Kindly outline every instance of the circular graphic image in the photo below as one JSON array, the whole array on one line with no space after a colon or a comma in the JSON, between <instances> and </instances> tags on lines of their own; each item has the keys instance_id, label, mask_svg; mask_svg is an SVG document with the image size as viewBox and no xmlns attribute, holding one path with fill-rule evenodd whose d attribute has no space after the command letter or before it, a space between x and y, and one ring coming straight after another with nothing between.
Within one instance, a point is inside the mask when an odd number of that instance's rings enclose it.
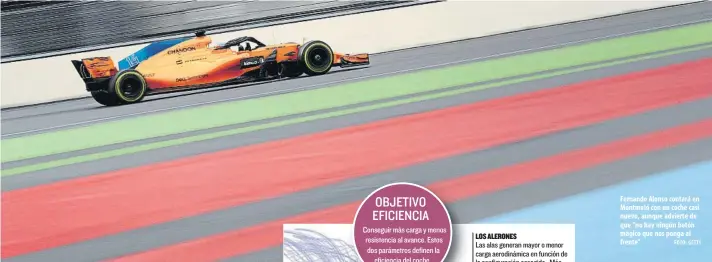
<instances>
[{"instance_id":1,"label":"circular graphic image","mask_svg":"<svg viewBox=\"0 0 712 262\"><path fill-rule=\"evenodd\" d=\"M448 211L440 199L429 190L424 187L410 183L393 183L380 188L371 193L361 204L354 219L354 242L359 256L366 262L426 262L442 262L449 251L452 239L452 225Z\"/></svg>"}]
</instances>

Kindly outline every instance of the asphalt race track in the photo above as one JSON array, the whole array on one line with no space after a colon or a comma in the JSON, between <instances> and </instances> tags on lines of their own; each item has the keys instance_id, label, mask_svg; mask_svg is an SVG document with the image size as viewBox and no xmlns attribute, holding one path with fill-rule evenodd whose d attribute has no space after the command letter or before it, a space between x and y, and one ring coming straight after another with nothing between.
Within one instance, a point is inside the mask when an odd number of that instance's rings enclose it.
<instances>
[{"instance_id":1,"label":"asphalt race track","mask_svg":"<svg viewBox=\"0 0 712 262\"><path fill-rule=\"evenodd\" d=\"M280 261L281 223L294 222L351 223L359 201L373 190L389 182L406 181L425 185L444 199L455 223L468 223L593 190L638 179L712 159L712 43L702 36L712 19L712 3L707 2L375 55L369 68L337 70L327 75L150 97L143 103L113 108L99 107L91 98L2 110L3 261L95 261L121 257L127 261L162 261L176 258L239 261ZM258 101L278 101L299 108L311 103L316 110L261 117L286 106ZM146 117L156 117L146 123L169 131L150 137L151 128L133 124ZM583 49L591 43L620 40L619 44L600 44L619 49ZM12 141L25 141L28 146L44 146L47 150L16 150L22 144ZM332 97L335 106L316 108L322 97ZM368 99L357 91L370 89L383 92ZM210 121L224 125L200 129L196 124ZM353 98L330 88L353 88ZM459 75L463 80L449 80L446 75ZM251 111L231 111L230 108L247 108ZM401 95L385 96L403 88ZM422 87L423 92L407 92Z\"/></svg>"}]
</instances>

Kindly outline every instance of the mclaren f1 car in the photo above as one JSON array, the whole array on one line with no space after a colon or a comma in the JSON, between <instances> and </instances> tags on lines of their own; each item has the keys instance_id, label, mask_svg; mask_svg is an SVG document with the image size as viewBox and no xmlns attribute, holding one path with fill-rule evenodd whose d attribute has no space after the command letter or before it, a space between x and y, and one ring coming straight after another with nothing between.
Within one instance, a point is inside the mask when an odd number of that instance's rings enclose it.
<instances>
[{"instance_id":1,"label":"mclaren f1 car","mask_svg":"<svg viewBox=\"0 0 712 262\"><path fill-rule=\"evenodd\" d=\"M174 39L154 42L121 60L115 65L111 57L97 57L71 61L85 84L86 89L98 103L108 106L115 106L139 102L148 95L213 87L224 85L289 77L297 77L303 74L312 76L325 74L335 66L345 67L369 65L369 54L349 54L335 53L327 43L316 40L300 44L292 42L272 45L267 45L252 37L246 36L233 39L223 44L213 44L211 38L202 31L196 33L194 37Z\"/></svg>"}]
</instances>

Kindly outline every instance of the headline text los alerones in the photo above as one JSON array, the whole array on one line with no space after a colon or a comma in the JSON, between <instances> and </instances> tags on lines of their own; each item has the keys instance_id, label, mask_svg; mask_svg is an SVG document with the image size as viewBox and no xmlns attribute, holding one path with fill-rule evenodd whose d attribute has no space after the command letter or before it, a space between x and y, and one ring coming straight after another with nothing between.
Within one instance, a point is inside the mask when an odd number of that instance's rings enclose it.
<instances>
[{"instance_id":1,"label":"headline text los alerones","mask_svg":"<svg viewBox=\"0 0 712 262\"><path fill-rule=\"evenodd\" d=\"M480 240L518 240L517 233L477 233L473 232L473 257L486 259L493 258L512 258L533 257L542 258L563 257L567 256L567 252L560 252L552 249L562 249L565 243L523 242L509 243L507 242L494 242L490 241L480 242ZM545 250L529 251L534 249L543 249ZM512 250L500 251L506 249L516 249ZM535 261L546 261L541 259ZM519 261L517 260L506 260L509 261ZM484 261L479 259L476 261Z\"/></svg>"},{"instance_id":2,"label":"headline text los alerones","mask_svg":"<svg viewBox=\"0 0 712 262\"><path fill-rule=\"evenodd\" d=\"M375 204L377 208L416 208L411 210L396 210L374 209L372 220L413 220L417 221L424 220L429 220L429 216L427 210L423 209L426 207L426 197L375 197Z\"/></svg>"}]
</instances>

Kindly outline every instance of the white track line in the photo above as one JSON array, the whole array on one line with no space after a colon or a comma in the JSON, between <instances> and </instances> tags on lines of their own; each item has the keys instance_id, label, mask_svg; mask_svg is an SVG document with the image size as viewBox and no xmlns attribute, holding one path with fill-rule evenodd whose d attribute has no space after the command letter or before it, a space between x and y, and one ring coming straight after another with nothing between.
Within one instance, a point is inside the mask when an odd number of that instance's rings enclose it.
<instances>
[{"instance_id":1,"label":"white track line","mask_svg":"<svg viewBox=\"0 0 712 262\"><path fill-rule=\"evenodd\" d=\"M421 67L364 76L362 76L317 84L254 94L210 101L146 111L102 118L42 128L7 134L0 136L5 137L38 132L69 127L123 118L143 115L185 108L212 104L232 101L264 96L288 93L301 90L310 89L314 87L330 85L364 79L410 72L420 70L462 63L467 62L471 62L488 59L519 54L546 49L554 48L594 41L648 32L651 31L676 27L708 21L712 21L712 17L688 22L656 27L615 34L580 40L526 49L473 58L444 63Z\"/></svg>"}]
</instances>

